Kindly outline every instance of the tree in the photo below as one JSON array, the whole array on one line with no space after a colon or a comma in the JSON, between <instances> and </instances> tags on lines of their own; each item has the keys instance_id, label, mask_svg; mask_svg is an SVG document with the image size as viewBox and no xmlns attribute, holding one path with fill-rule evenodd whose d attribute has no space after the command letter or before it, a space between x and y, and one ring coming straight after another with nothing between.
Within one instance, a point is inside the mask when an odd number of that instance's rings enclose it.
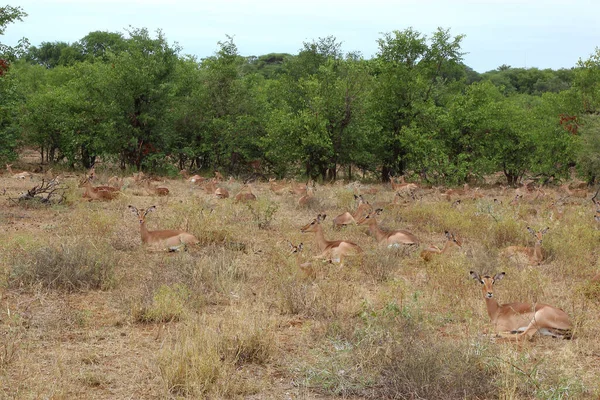
<instances>
[{"instance_id":1,"label":"tree","mask_svg":"<svg viewBox=\"0 0 600 400\"><path fill-rule=\"evenodd\" d=\"M123 168L128 165L141 169L142 167L155 168L163 166L165 162L165 144L168 139L163 130L166 126L166 115L169 109L175 70L178 60L178 53L180 49L177 45L170 46L163 34L159 29L156 38L152 38L147 30L132 28L129 32L126 51L108 54L108 63L111 67L107 73L106 79L110 82L111 93L108 99L115 102L121 114L115 123L116 135L116 145L120 150L120 161Z\"/></svg>"},{"instance_id":2,"label":"tree","mask_svg":"<svg viewBox=\"0 0 600 400\"><path fill-rule=\"evenodd\" d=\"M22 21L28 14L20 7L15 7L7 5L0 8L0 36L3 36L8 25L17 21ZM28 45L29 45L27 39L23 38L19 42L17 46L13 47L0 43L0 59L9 60L13 60L21 55Z\"/></svg>"},{"instance_id":3,"label":"tree","mask_svg":"<svg viewBox=\"0 0 600 400\"><path fill-rule=\"evenodd\" d=\"M357 55L350 53L343 59L340 45L332 36L310 43L305 43L297 58L287 60L283 67L286 72L269 90L271 103L273 108L267 129L268 133L263 143L267 158L272 162L280 165L289 164L303 168L306 175L313 178L336 179L338 166L351 165L354 160L360 160L365 144L368 131L366 121L366 103L371 86L368 64Z\"/></svg>"},{"instance_id":4,"label":"tree","mask_svg":"<svg viewBox=\"0 0 600 400\"><path fill-rule=\"evenodd\" d=\"M16 92L14 77L9 73L10 62L20 55L28 44L27 39L21 39L19 43L16 47L9 46L0 42L0 159L7 160L16 157L15 150L18 144L17 139L17 128L13 122L18 112L19 99ZM27 15L21 7L15 7L8 5L0 8L0 36L3 36L8 25L16 21L21 21Z\"/></svg>"},{"instance_id":5,"label":"tree","mask_svg":"<svg viewBox=\"0 0 600 400\"><path fill-rule=\"evenodd\" d=\"M449 83L458 80L449 73L458 66L462 66L460 46L463 36L459 35L452 38L447 30L439 29L433 34L429 44L426 37L411 28L401 31L388 33L378 40L379 50L374 61L376 78L372 106L372 114L381 128L381 135L376 153L382 165L381 175L382 181L388 181L390 174L402 174L407 169L406 161L409 151L403 134L410 128L412 132L416 132L413 128L436 125L428 119L438 114L430 111L430 105L442 106L448 97L444 95Z\"/></svg>"}]
</instances>

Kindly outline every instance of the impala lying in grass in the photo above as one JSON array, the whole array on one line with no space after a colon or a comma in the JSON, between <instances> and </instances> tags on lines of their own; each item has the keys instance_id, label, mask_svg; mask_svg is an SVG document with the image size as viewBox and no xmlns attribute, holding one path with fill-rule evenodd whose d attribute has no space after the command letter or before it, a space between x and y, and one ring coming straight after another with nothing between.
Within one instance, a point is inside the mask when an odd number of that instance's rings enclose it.
<instances>
[{"instance_id":1,"label":"impala lying in grass","mask_svg":"<svg viewBox=\"0 0 600 400\"><path fill-rule=\"evenodd\" d=\"M138 218L140 226L140 231L142 243L151 246L171 251L175 251L182 247L189 244L197 244L199 241L195 236L186 232L178 230L161 230L149 231L146 226L146 218L147 214L156 210L156 206L152 206L147 209L139 209L131 205L127 206L133 214Z\"/></svg>"},{"instance_id":2,"label":"impala lying in grass","mask_svg":"<svg viewBox=\"0 0 600 400\"><path fill-rule=\"evenodd\" d=\"M504 249L501 253L501 255L511 258L521 264L533 264L537 265L541 264L544 259L544 253L542 247L542 239L549 229L548 227L542 230L536 231L529 227L527 229L534 239L535 241L534 247L510 246Z\"/></svg>"},{"instance_id":3,"label":"impala lying in grass","mask_svg":"<svg viewBox=\"0 0 600 400\"><path fill-rule=\"evenodd\" d=\"M426 261L430 261L435 255L442 254L446 253L452 249L458 247L462 247L462 242L454 236L455 235L445 230L446 241L442 249L435 245L432 245L426 248L421 251L420 256Z\"/></svg>"},{"instance_id":4,"label":"impala lying in grass","mask_svg":"<svg viewBox=\"0 0 600 400\"><path fill-rule=\"evenodd\" d=\"M362 249L355 243L341 240L331 241L325 239L321 222L325 220L326 216L325 214L318 214L318 216L311 222L301 228L302 233L312 232L315 233L315 237L316 243L322 253L315 258L323 258L333 262L338 262L343 265L343 258L349 255L353 255L358 253L362 253Z\"/></svg>"},{"instance_id":5,"label":"impala lying in grass","mask_svg":"<svg viewBox=\"0 0 600 400\"><path fill-rule=\"evenodd\" d=\"M377 222L376 218L384 210L380 208L363 216L357 222L358 225L368 225L369 229L371 233L378 243L390 247L396 247L403 244L406 245L419 245L419 239L414 235L408 231L404 230L398 230L386 231L380 228Z\"/></svg>"},{"instance_id":6,"label":"impala lying in grass","mask_svg":"<svg viewBox=\"0 0 600 400\"><path fill-rule=\"evenodd\" d=\"M535 333L560 338L571 339L573 326L568 315L563 310L549 305L538 303L517 303L499 304L493 295L493 285L505 277L505 272L499 273L492 277L486 275L481 277L478 273L471 271L469 276L482 284L482 291L486 304L488 313L493 325L494 331L504 338L513 338L517 340L524 338L531 339Z\"/></svg>"},{"instance_id":7,"label":"impala lying in grass","mask_svg":"<svg viewBox=\"0 0 600 400\"><path fill-rule=\"evenodd\" d=\"M333 225L334 229L344 226L357 223L355 222L366 213L373 211L373 207L364 199L362 195L353 195L357 205L356 210L352 213L346 212L337 216L333 219Z\"/></svg>"}]
</instances>

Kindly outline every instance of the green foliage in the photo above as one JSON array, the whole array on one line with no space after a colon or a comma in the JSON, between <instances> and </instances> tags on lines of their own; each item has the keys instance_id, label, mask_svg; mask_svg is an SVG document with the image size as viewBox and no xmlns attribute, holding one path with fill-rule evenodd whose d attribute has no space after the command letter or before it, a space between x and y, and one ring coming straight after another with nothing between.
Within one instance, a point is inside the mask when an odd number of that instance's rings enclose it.
<instances>
[{"instance_id":1,"label":"green foliage","mask_svg":"<svg viewBox=\"0 0 600 400\"><path fill-rule=\"evenodd\" d=\"M572 70L515 69L507 65L480 75L462 63L461 35L452 36L448 30L439 28L428 37L411 28L384 34L378 41L379 51L373 60L365 60L357 53L343 53L341 43L332 36L305 43L297 55L272 54L256 57L241 57L231 36L220 42L214 55L202 60L180 55L178 45L170 45L160 30L153 38L146 29L131 28L126 37L119 33L93 31L76 43L47 42L32 48L0 81L0 140L3 159L12 159L19 144L38 147L45 161L90 167L98 157L130 167L155 171L218 169L229 174L273 173L278 176L302 174L317 179L336 180L340 171L362 170L379 174L385 182L390 175L419 174L431 182L459 184L470 178L500 171L514 184L525 174L561 178L575 161L586 162L585 175L594 177L592 155L583 144L595 137L583 128L585 140L579 140L577 129L582 122L581 113L595 111L598 95L598 52ZM255 160L263 164L259 170L250 166ZM12 20L25 15L12 13Z\"/></svg>"},{"instance_id":2,"label":"green foliage","mask_svg":"<svg viewBox=\"0 0 600 400\"><path fill-rule=\"evenodd\" d=\"M375 72L377 77L374 86L371 115L382 129L377 142L376 154L382 164L382 180L387 181L390 174L403 174L408 167L407 157L411 151L409 143L415 143L404 136L405 132L427 134L428 128L437 125L436 120L439 113L432 111L432 107L443 107L449 98L447 82L455 82L462 78L460 63L463 55L460 49L462 34L452 38L447 30L438 29L428 42L427 37L410 28L385 34L383 38L378 40L379 51L375 59ZM415 131L416 126L423 127Z\"/></svg>"}]
</instances>

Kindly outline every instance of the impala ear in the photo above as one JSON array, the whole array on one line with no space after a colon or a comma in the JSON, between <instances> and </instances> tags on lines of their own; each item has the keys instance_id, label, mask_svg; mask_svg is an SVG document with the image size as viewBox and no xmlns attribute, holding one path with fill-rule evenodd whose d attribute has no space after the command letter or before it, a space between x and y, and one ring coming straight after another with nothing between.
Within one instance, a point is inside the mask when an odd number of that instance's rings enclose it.
<instances>
[{"instance_id":1,"label":"impala ear","mask_svg":"<svg viewBox=\"0 0 600 400\"><path fill-rule=\"evenodd\" d=\"M480 276L477 272L471 271L470 272L470 276L471 278L476 280L483 284L483 282L480 277Z\"/></svg>"},{"instance_id":2,"label":"impala ear","mask_svg":"<svg viewBox=\"0 0 600 400\"><path fill-rule=\"evenodd\" d=\"M528 230L530 234L535 235L536 233L532 228L528 226L527 229Z\"/></svg>"},{"instance_id":3,"label":"impala ear","mask_svg":"<svg viewBox=\"0 0 600 400\"><path fill-rule=\"evenodd\" d=\"M136 215L138 214L138 209L135 207L131 205L128 205L129 210Z\"/></svg>"},{"instance_id":4,"label":"impala ear","mask_svg":"<svg viewBox=\"0 0 600 400\"><path fill-rule=\"evenodd\" d=\"M147 209L146 210L144 214L145 215L151 212L154 212L156 210L156 206L152 205L154 206L152 206Z\"/></svg>"},{"instance_id":5,"label":"impala ear","mask_svg":"<svg viewBox=\"0 0 600 400\"><path fill-rule=\"evenodd\" d=\"M297 248L300 253L303 249L303 244L301 241L297 247Z\"/></svg>"},{"instance_id":6,"label":"impala ear","mask_svg":"<svg viewBox=\"0 0 600 400\"><path fill-rule=\"evenodd\" d=\"M502 272L497 274L496 274L493 279L494 282L498 280L502 280L506 274L504 273L506 272Z\"/></svg>"},{"instance_id":7,"label":"impala ear","mask_svg":"<svg viewBox=\"0 0 600 400\"><path fill-rule=\"evenodd\" d=\"M380 215L383 211L383 209L381 208L379 208L375 210L375 214L378 215Z\"/></svg>"},{"instance_id":8,"label":"impala ear","mask_svg":"<svg viewBox=\"0 0 600 400\"><path fill-rule=\"evenodd\" d=\"M540 233L543 235L545 235L549 229L549 227L545 227L547 228L543 229Z\"/></svg>"},{"instance_id":9,"label":"impala ear","mask_svg":"<svg viewBox=\"0 0 600 400\"><path fill-rule=\"evenodd\" d=\"M320 217L319 221L324 221L326 218L326 214L319 214L319 219Z\"/></svg>"}]
</instances>

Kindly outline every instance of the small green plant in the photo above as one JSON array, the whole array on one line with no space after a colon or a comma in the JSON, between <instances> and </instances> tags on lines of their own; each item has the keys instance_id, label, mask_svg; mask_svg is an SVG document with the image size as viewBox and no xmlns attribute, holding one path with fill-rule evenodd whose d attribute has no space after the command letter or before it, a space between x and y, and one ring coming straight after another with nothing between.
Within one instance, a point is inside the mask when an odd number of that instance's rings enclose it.
<instances>
[{"instance_id":1,"label":"small green plant","mask_svg":"<svg viewBox=\"0 0 600 400\"><path fill-rule=\"evenodd\" d=\"M254 202L246 204L254 222L255 222L259 229L265 230L270 228L272 222L276 212L277 212L280 206L276 203L268 200L262 200Z\"/></svg>"},{"instance_id":2,"label":"small green plant","mask_svg":"<svg viewBox=\"0 0 600 400\"><path fill-rule=\"evenodd\" d=\"M181 320L186 310L186 303L190 295L189 289L184 284L176 284L172 286L164 285L160 286L153 296L150 304L137 308L134 312L134 316L137 321L149 323L150 322L166 322Z\"/></svg>"}]
</instances>

